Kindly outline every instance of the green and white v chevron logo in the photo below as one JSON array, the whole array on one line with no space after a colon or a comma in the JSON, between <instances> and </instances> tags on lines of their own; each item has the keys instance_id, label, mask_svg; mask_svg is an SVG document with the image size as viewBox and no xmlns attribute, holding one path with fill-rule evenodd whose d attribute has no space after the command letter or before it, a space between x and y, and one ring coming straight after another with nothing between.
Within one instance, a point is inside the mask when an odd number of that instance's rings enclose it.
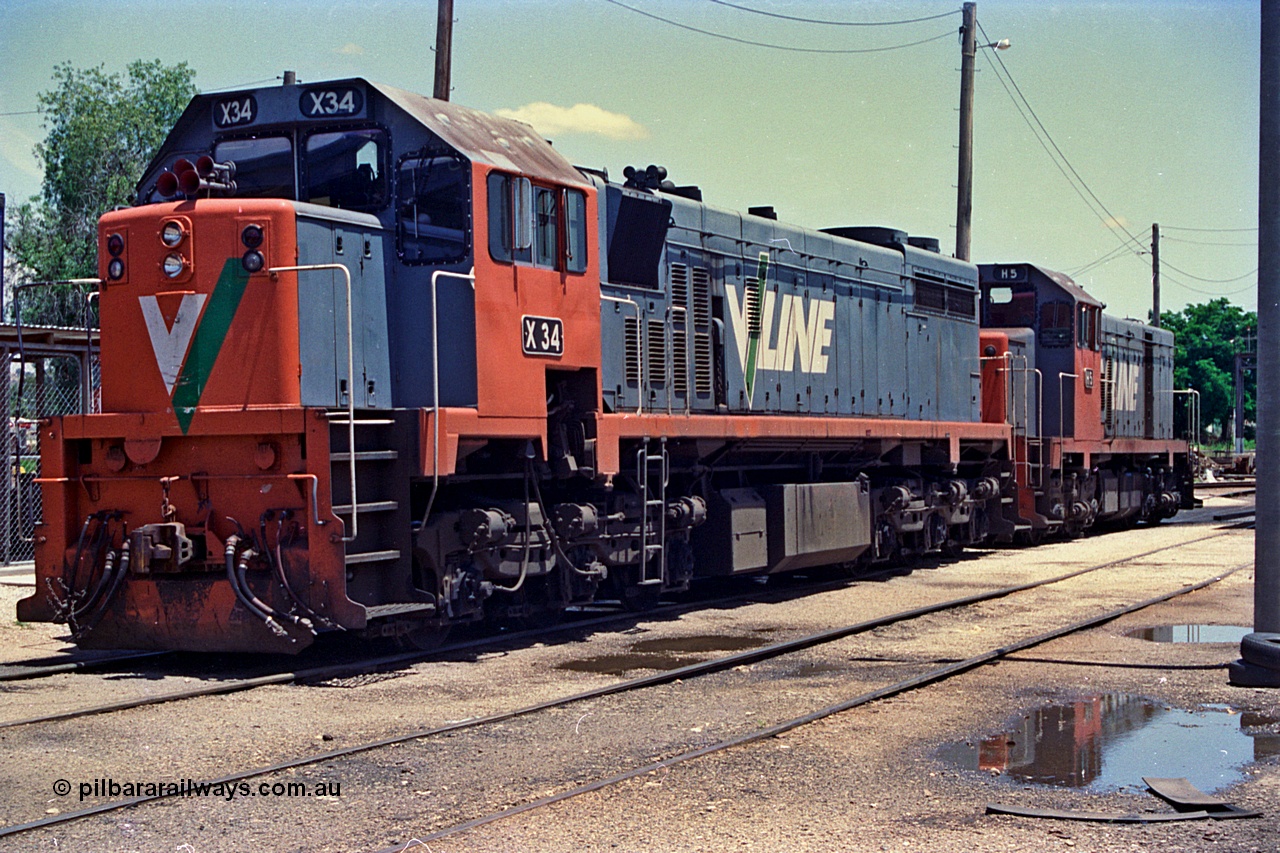
<instances>
[{"instance_id":1,"label":"green and white v chevron logo","mask_svg":"<svg viewBox=\"0 0 1280 853\"><path fill-rule=\"evenodd\" d=\"M246 288L249 276L237 257L227 260L212 294L184 294L171 325L166 322L156 296L139 296L140 306L160 372L182 432L186 433Z\"/></svg>"}]
</instances>

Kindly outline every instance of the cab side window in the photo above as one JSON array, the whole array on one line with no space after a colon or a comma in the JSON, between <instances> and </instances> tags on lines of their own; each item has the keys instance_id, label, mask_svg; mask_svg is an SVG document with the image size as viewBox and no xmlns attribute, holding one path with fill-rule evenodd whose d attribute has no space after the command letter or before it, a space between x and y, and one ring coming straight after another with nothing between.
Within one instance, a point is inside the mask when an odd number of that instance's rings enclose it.
<instances>
[{"instance_id":1,"label":"cab side window","mask_svg":"<svg viewBox=\"0 0 1280 853\"><path fill-rule=\"evenodd\" d=\"M311 203L358 211L375 211L385 207L388 199L388 183L384 162L387 145L385 132L379 129L360 129L336 132L325 131L312 133L306 138L302 166L305 191L301 199Z\"/></svg>"},{"instance_id":2,"label":"cab side window","mask_svg":"<svg viewBox=\"0 0 1280 853\"><path fill-rule=\"evenodd\" d=\"M1047 302L1041 305L1039 331L1041 343L1048 347L1068 346L1072 343L1073 320L1072 316L1073 312L1071 304L1063 302Z\"/></svg>"},{"instance_id":3,"label":"cab side window","mask_svg":"<svg viewBox=\"0 0 1280 853\"><path fill-rule=\"evenodd\" d=\"M534 261L535 266L559 270L560 266L557 190L539 187L535 191L535 236L536 251Z\"/></svg>"},{"instance_id":4,"label":"cab side window","mask_svg":"<svg viewBox=\"0 0 1280 853\"><path fill-rule=\"evenodd\" d=\"M403 157L397 168L396 199L397 221L397 247L400 258L407 264L424 264L464 261L470 250L470 206L469 169L465 159L452 152L430 152L425 151Z\"/></svg>"},{"instance_id":5,"label":"cab side window","mask_svg":"<svg viewBox=\"0 0 1280 853\"><path fill-rule=\"evenodd\" d=\"M585 193L577 190L568 190L565 195L566 201L566 266L569 272L580 273L585 272L587 265L587 210Z\"/></svg>"},{"instance_id":6,"label":"cab side window","mask_svg":"<svg viewBox=\"0 0 1280 853\"><path fill-rule=\"evenodd\" d=\"M503 262L529 264L541 268L579 273L586 271L586 195L580 191L535 185L527 178L494 172L487 179L488 197L489 249L493 259Z\"/></svg>"}]
</instances>

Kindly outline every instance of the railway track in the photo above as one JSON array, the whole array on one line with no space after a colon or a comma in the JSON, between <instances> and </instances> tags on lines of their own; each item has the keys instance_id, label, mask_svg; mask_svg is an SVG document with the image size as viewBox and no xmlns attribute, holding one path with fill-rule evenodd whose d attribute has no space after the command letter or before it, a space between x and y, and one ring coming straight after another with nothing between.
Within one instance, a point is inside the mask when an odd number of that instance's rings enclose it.
<instances>
[{"instance_id":1,"label":"railway track","mask_svg":"<svg viewBox=\"0 0 1280 853\"><path fill-rule=\"evenodd\" d=\"M172 653L164 651L150 651L103 655L99 657L66 659L62 657L48 657L6 662L0 665L0 682L9 681L31 680L71 672L83 672L112 667L119 664L163 657Z\"/></svg>"},{"instance_id":2,"label":"railway track","mask_svg":"<svg viewBox=\"0 0 1280 853\"><path fill-rule=\"evenodd\" d=\"M71 720L209 696L226 695L274 685L299 684L371 674L402 666L465 653L482 651L560 633L612 627L636 621L637 614L622 611L608 615L573 619L554 626L517 631L450 644L429 652L415 651L339 663L273 672L250 677L226 679L180 690L152 694L11 720L0 720L0 730ZM111 664L159 657L174 654L169 652L147 652L120 655L98 661L74 662L51 665L36 671L15 671L8 680L43 677L61 673L86 671ZM645 612L643 618L671 616L706 606L707 601L693 601L658 606ZM790 592L812 593L847 584L847 580L804 583L794 587ZM715 599L719 604L768 599L779 595L775 591L764 591ZM876 580L894 573L890 570L863 575L859 580ZM0 671L0 681L6 680Z\"/></svg>"},{"instance_id":3,"label":"railway track","mask_svg":"<svg viewBox=\"0 0 1280 853\"><path fill-rule=\"evenodd\" d=\"M603 697L633 692L785 656L878 628L948 611L956 611L989 601L1029 591L1228 535L1225 531L1210 534L1041 579L935 603L678 668L610 684L507 711L432 727L249 769L208 780L209 785L224 785L327 762L469 729L477 729ZM1162 595L1042 634L1000 646L984 654L922 674L738 738L671 756L649 765L571 788L553 797L540 798L435 832L423 841L443 837L629 779L652 770L773 735L864 703L956 675L989 661L1104 622L1221 580L1228 572ZM105 802L75 811L0 828L0 838L54 826L166 798L163 794Z\"/></svg>"},{"instance_id":4,"label":"railway track","mask_svg":"<svg viewBox=\"0 0 1280 853\"><path fill-rule=\"evenodd\" d=\"M641 777L667 770L679 764L769 739L858 707L937 683L1041 644L1107 623L1123 616L1207 587L1253 565L1250 561L1202 581L1083 620L974 655L780 722L706 746L692 749L588 783L577 785L557 793L471 819L391 847L383 848L376 853L402 853L441 840L506 819L541 809Z\"/></svg>"}]
</instances>

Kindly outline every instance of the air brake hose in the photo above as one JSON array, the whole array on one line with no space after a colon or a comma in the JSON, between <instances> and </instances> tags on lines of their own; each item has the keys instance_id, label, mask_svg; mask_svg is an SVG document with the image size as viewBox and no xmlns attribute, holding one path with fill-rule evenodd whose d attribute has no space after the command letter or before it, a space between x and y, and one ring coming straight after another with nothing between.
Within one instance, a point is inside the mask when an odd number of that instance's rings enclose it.
<instances>
[{"instance_id":1,"label":"air brake hose","mask_svg":"<svg viewBox=\"0 0 1280 853\"><path fill-rule=\"evenodd\" d=\"M266 612L254 604L254 599L241 588L236 570L236 553L240 540L238 535L234 534L227 539L224 555L227 579L240 603L252 614L260 618L277 637L288 637L287 632Z\"/></svg>"},{"instance_id":2,"label":"air brake hose","mask_svg":"<svg viewBox=\"0 0 1280 853\"><path fill-rule=\"evenodd\" d=\"M110 603L115 596L128 572L130 561L130 542L126 538L122 545L120 556L113 579L109 588L91 615L90 619L77 630L75 637L79 638L85 636L95 628L105 614Z\"/></svg>"}]
</instances>

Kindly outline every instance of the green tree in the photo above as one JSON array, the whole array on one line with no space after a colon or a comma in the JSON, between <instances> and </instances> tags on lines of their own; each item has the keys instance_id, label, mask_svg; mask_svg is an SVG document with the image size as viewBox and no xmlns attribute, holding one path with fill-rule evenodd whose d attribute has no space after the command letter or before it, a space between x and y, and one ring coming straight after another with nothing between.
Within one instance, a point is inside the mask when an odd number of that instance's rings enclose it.
<instances>
[{"instance_id":1,"label":"green tree","mask_svg":"<svg viewBox=\"0 0 1280 853\"><path fill-rule=\"evenodd\" d=\"M1174 384L1177 389L1193 389L1200 392L1201 428L1215 425L1218 436L1228 437L1234 409L1234 370L1236 353L1252 351L1257 329L1257 315L1232 304L1224 297L1206 303L1186 306L1181 312L1161 312L1162 326L1176 335ZM1245 375L1245 421L1251 423L1256 417L1254 394L1255 384L1250 374Z\"/></svg>"},{"instance_id":2,"label":"green tree","mask_svg":"<svg viewBox=\"0 0 1280 853\"><path fill-rule=\"evenodd\" d=\"M124 76L107 73L103 66L79 70L67 62L54 67L53 88L39 95L38 106L44 118L46 137L34 150L44 170L41 194L14 209L6 233L8 261L20 281L45 281L96 277L96 221L105 211L134 202L134 188L143 171L194 94L194 71L184 62L174 66L141 60L130 63ZM20 297L24 324L81 325L84 288L65 286L24 289ZM7 300L12 317L14 299Z\"/></svg>"}]
</instances>

